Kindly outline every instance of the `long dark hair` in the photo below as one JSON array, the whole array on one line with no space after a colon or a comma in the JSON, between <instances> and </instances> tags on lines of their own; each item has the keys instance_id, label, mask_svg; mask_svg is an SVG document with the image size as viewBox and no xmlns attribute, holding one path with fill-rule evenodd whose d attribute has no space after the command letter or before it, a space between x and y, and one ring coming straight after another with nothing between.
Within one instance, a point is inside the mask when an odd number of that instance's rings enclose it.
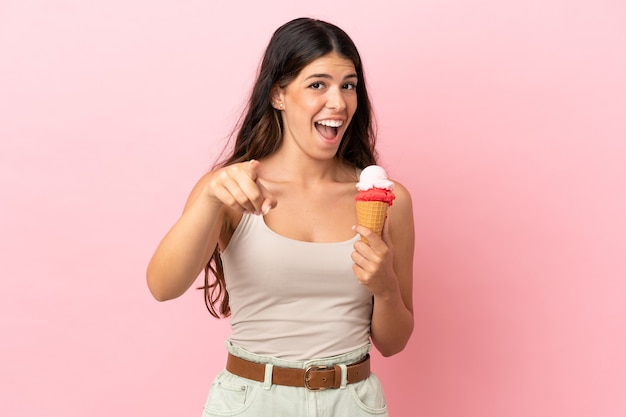
<instances>
[{"instance_id":1,"label":"long dark hair","mask_svg":"<svg viewBox=\"0 0 626 417\"><path fill-rule=\"evenodd\" d=\"M274 153L282 143L282 120L278 111L270 105L272 88L276 86L284 88L297 76L303 68L315 60L332 52L352 61L359 81L356 86L357 96L357 108L345 133L335 157L347 165L360 168L376 163L375 141L376 137L371 104L367 93L361 58L355 45L348 35L339 27L323 21L307 18L298 18L283 25L274 32L266 50L249 100L236 129L236 138L230 156L217 163L214 168L218 168L252 159L260 159ZM204 286L205 302L210 314L216 317L225 317L230 315L229 297L225 287L224 273L219 249L217 247L205 269ZM216 278L211 282L211 274Z\"/></svg>"}]
</instances>

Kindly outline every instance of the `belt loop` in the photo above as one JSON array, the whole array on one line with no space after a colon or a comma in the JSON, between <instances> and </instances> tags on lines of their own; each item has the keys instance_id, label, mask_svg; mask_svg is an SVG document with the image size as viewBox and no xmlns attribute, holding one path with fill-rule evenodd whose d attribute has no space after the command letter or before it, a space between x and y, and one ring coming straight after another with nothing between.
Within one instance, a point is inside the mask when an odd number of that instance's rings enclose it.
<instances>
[{"instance_id":1,"label":"belt loop","mask_svg":"<svg viewBox=\"0 0 626 417\"><path fill-rule=\"evenodd\" d=\"M341 380L340 389L346 389L347 383L348 383L347 374L347 365L343 364L341 364L337 365L341 368Z\"/></svg>"},{"instance_id":2,"label":"belt loop","mask_svg":"<svg viewBox=\"0 0 626 417\"><path fill-rule=\"evenodd\" d=\"M266 391L270 389L272 385L273 366L274 365L270 363L266 363L265 366L265 374L263 387Z\"/></svg>"}]
</instances>

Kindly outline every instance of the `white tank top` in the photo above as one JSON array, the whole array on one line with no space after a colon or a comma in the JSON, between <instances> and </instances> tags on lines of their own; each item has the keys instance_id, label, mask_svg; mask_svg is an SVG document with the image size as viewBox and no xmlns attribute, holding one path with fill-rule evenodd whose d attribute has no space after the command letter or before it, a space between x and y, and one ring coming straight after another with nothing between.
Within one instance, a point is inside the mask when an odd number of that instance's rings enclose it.
<instances>
[{"instance_id":1,"label":"white tank top","mask_svg":"<svg viewBox=\"0 0 626 417\"><path fill-rule=\"evenodd\" d=\"M253 353L289 360L303 360L329 357L352 351L369 343L370 329L373 302L371 293L359 283L352 270L351 254L358 235L347 241L332 243L312 243L287 238L274 232L266 225L263 216L244 214L229 243L222 255L227 290L230 296L231 318L231 343Z\"/></svg>"}]
</instances>

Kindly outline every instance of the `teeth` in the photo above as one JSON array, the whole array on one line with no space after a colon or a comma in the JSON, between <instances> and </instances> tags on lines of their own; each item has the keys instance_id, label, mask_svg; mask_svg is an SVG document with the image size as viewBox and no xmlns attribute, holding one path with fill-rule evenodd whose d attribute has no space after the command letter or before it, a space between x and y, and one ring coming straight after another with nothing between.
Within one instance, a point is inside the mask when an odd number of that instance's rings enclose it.
<instances>
[{"instance_id":1,"label":"teeth","mask_svg":"<svg viewBox=\"0 0 626 417\"><path fill-rule=\"evenodd\" d=\"M337 120L322 120L315 123L320 124L325 126L334 127L336 128L339 127L343 125L343 121Z\"/></svg>"}]
</instances>

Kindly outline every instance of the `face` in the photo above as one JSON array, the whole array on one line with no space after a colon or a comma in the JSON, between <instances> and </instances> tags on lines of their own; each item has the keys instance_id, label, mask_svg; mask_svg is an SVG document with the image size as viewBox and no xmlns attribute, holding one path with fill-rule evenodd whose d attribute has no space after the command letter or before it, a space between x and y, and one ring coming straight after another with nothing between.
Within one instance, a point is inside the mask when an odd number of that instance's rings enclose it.
<instances>
[{"instance_id":1,"label":"face","mask_svg":"<svg viewBox=\"0 0 626 417\"><path fill-rule=\"evenodd\" d=\"M333 52L315 60L301 70L299 74L286 88L275 88L272 98L273 107L280 110L283 123L283 146L291 146L311 158L328 160L334 157L344 134L356 110L357 104L356 86L358 81L354 65L351 60L342 57Z\"/></svg>"}]
</instances>

